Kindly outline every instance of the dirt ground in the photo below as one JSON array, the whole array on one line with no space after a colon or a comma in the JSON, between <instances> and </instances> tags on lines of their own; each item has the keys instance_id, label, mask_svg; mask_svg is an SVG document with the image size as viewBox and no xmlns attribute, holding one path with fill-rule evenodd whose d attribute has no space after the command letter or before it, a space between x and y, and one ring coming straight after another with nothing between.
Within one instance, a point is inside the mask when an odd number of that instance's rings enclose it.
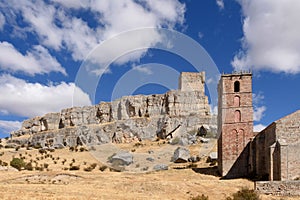
<instances>
[{"instance_id":1,"label":"dirt ground","mask_svg":"<svg viewBox=\"0 0 300 200\"><path fill-rule=\"evenodd\" d=\"M114 145L110 144L88 151L62 149L42 154L37 149L29 150L22 148L17 151L14 149L0 149L0 155L1 162L9 163L12 157L23 158L26 163L30 162L33 163L33 171L24 170L20 171L16 171L9 167L2 167L0 171L0 198L3 199L187 199L203 194L209 197L209 199L224 199L228 196L244 187L253 189L254 183L245 179L221 180L217 173L216 166L206 162L207 154L216 150L215 145L209 144L206 146L202 144L190 146L191 155L200 155L204 157L198 162L193 164L187 163L174 164L170 160L176 146L171 145L161 142L149 142L130 144ZM122 172L114 172L110 170L107 161L107 157L121 149L129 151L134 155L134 163ZM161 171L151 171L153 164L162 163L169 165L169 170ZM298 199L293 198L270 196L263 195L262 200L273 199ZM153 162L146 162L145 159L150 156L153 158ZM71 166L78 166L80 170L70 170ZM90 171L84 170L94 164L94 168ZM140 170L148 166L148 170Z\"/></svg>"}]
</instances>

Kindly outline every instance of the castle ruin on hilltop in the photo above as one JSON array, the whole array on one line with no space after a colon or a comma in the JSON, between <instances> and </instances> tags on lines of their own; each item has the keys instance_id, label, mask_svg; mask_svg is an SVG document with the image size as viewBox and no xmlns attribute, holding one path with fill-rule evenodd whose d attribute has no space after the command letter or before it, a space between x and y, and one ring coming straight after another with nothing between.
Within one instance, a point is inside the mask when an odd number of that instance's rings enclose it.
<instances>
[{"instance_id":1,"label":"castle ruin on hilltop","mask_svg":"<svg viewBox=\"0 0 300 200\"><path fill-rule=\"evenodd\" d=\"M164 94L126 96L111 102L102 102L97 105L64 109L57 113L49 113L43 116L30 119L24 121L20 130L11 133L11 142L22 144L39 145L43 147L60 148L81 145L95 145L113 142L119 143L145 139L153 139L160 133L174 132L175 137L183 137L195 132L202 126L208 127L212 133L218 128L218 168L221 175L226 178L253 177L260 180L273 181L291 181L300 179L300 110L282 118L272 123L262 131L258 133L253 132L252 78L252 73L244 73L222 74L218 86L219 99L218 104L218 122L216 126L216 119L210 112L208 98L205 94L205 72L196 73L182 72L179 78L179 89L169 91ZM298 186L293 185L290 187L298 187L300 192L300 185L298 180ZM265 184L263 187L268 188Z\"/></svg>"},{"instance_id":2,"label":"castle ruin on hilltop","mask_svg":"<svg viewBox=\"0 0 300 200\"><path fill-rule=\"evenodd\" d=\"M208 98L205 94L205 72L196 73L182 72L179 78L179 89L169 91L163 94L125 96L111 102L102 102L96 105L91 106L67 108L57 113L50 113L30 119L24 121L20 130L11 133L12 141L21 144L41 145L43 147L60 148L79 145L95 145L112 142L121 143L144 139L154 139L163 128L167 133L175 130L174 135L180 137L186 135L190 132L194 132L202 126L209 128L211 132L216 132L216 118L210 112L210 107L208 102Z\"/></svg>"}]
</instances>

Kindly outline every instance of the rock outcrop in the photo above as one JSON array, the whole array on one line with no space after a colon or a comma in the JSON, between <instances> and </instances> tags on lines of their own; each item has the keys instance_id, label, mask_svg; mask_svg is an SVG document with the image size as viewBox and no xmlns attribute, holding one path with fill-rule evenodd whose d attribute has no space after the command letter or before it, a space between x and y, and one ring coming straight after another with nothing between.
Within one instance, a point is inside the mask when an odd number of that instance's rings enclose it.
<instances>
[{"instance_id":1,"label":"rock outcrop","mask_svg":"<svg viewBox=\"0 0 300 200\"><path fill-rule=\"evenodd\" d=\"M123 143L142 140L143 139L153 139L164 128L167 133L175 129L177 130L172 134L178 135L187 133L196 130L203 125L214 128L216 125L211 114L207 96L204 93L204 84L200 90L184 90L184 84L181 84L181 90L168 91L166 94L126 96L111 102L102 102L97 105L81 107L76 107L64 109L59 113L49 113L41 117L37 117L30 119L24 121L20 130L11 133L12 141L34 145L40 145L43 147L52 147L57 148L65 146L88 145L96 145L110 142ZM24 140L24 135L28 136ZM203 83L203 77L200 82Z\"/></svg>"}]
</instances>

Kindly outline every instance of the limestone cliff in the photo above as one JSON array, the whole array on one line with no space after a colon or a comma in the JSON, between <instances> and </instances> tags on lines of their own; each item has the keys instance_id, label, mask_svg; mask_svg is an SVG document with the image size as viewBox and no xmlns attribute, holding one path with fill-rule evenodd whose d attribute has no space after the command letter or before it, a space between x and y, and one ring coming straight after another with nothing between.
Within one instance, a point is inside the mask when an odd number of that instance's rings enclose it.
<instances>
[{"instance_id":1,"label":"limestone cliff","mask_svg":"<svg viewBox=\"0 0 300 200\"><path fill-rule=\"evenodd\" d=\"M41 117L37 117L30 119L24 121L20 130L11 133L13 142L24 143L29 143L35 146L38 142L41 146L55 147L55 148L67 146L83 145L93 145L111 142L129 142L134 140L155 138L157 133L165 126L168 132L181 125L174 134L182 135L196 130L203 125L214 128L216 125L211 115L207 97L204 93L204 72L201 73L190 73L184 76L197 74L201 74L201 84L198 89L186 89L186 79L182 78L181 86L180 90L169 91L165 94L149 95L126 96L111 102L102 102L95 106L76 107L64 109L59 113L49 113Z\"/></svg>"}]
</instances>

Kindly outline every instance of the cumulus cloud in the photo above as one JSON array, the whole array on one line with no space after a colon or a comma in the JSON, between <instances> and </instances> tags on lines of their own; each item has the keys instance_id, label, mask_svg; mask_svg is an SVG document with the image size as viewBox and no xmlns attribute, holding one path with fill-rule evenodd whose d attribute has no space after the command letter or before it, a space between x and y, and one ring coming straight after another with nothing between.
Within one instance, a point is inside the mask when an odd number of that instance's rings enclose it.
<instances>
[{"instance_id":1,"label":"cumulus cloud","mask_svg":"<svg viewBox=\"0 0 300 200\"><path fill-rule=\"evenodd\" d=\"M0 42L0 68L3 70L14 72L22 71L30 75L41 74L48 73L52 71L62 73L66 75L65 69L60 65L56 59L51 56L47 49L40 45L34 46L32 50L29 51L24 55L17 50L13 45L7 42Z\"/></svg>"},{"instance_id":2,"label":"cumulus cloud","mask_svg":"<svg viewBox=\"0 0 300 200\"><path fill-rule=\"evenodd\" d=\"M266 126L262 124L256 124L258 125L254 125L253 130L255 132L259 132L266 128Z\"/></svg>"},{"instance_id":3,"label":"cumulus cloud","mask_svg":"<svg viewBox=\"0 0 300 200\"><path fill-rule=\"evenodd\" d=\"M0 95L0 110L4 113L14 115L29 117L39 116L51 112L59 112L61 109L73 106L72 97L73 99L74 90L76 90L77 100L76 98L74 106L90 105L91 103L88 95L83 92L72 83L68 83L62 82L58 84L43 85L39 83L29 83L21 79L19 79L10 75L0 75L0 93L5 95Z\"/></svg>"},{"instance_id":4,"label":"cumulus cloud","mask_svg":"<svg viewBox=\"0 0 300 200\"><path fill-rule=\"evenodd\" d=\"M276 0L272 1L266 0L241 0L239 1L242 7L244 17L243 24L243 29L244 35L242 39L242 50L236 54L232 62L233 67L237 70L242 70L251 68L255 70L269 70L275 72L282 72L295 74L300 72L300 26L297 25L300 17L300 1L296 0L288 0L284 1Z\"/></svg>"},{"instance_id":5,"label":"cumulus cloud","mask_svg":"<svg viewBox=\"0 0 300 200\"><path fill-rule=\"evenodd\" d=\"M258 93L253 93L252 97L253 99L253 105L254 109L253 118L254 121L260 121L263 117L266 110L267 109L266 106L262 105L264 104L263 100L264 102L264 95L260 92Z\"/></svg>"},{"instance_id":6,"label":"cumulus cloud","mask_svg":"<svg viewBox=\"0 0 300 200\"><path fill-rule=\"evenodd\" d=\"M43 45L56 51L65 50L71 53L74 60L83 60L94 47L105 40L114 36L122 32L134 29L146 27L165 27L172 28L177 24L182 24L184 20L185 5L176 0L138 1L133 0L113 1L109 0L97 1L72 1L52 0L51 2L37 1L23 1L11 0L4 6L0 4L2 8L10 8L8 12L12 12L16 15L20 12L28 27L21 30L26 32L35 33ZM94 21L93 25L88 24L83 18L79 18L74 15L74 10L88 11ZM150 45L157 41L155 35L144 35L144 41L139 41ZM131 37L126 41L121 41L118 45L118 47L126 45L134 41ZM145 54L141 53L128 59L135 59Z\"/></svg>"},{"instance_id":7,"label":"cumulus cloud","mask_svg":"<svg viewBox=\"0 0 300 200\"><path fill-rule=\"evenodd\" d=\"M254 111L253 120L256 121L260 121L264 115L265 111L266 111L266 107L264 106L260 106L262 107L254 107Z\"/></svg>"},{"instance_id":8,"label":"cumulus cloud","mask_svg":"<svg viewBox=\"0 0 300 200\"><path fill-rule=\"evenodd\" d=\"M216 0L216 3L217 5L221 10L224 9L224 1L222 0Z\"/></svg>"},{"instance_id":9,"label":"cumulus cloud","mask_svg":"<svg viewBox=\"0 0 300 200\"><path fill-rule=\"evenodd\" d=\"M13 131L17 130L21 128L21 125L22 123L18 121L12 121L0 120L0 133L8 135L6 134L8 134Z\"/></svg>"},{"instance_id":10,"label":"cumulus cloud","mask_svg":"<svg viewBox=\"0 0 300 200\"><path fill-rule=\"evenodd\" d=\"M144 74L149 75L153 74L153 70L152 72L151 67L147 66L132 66L132 70L135 70L139 72Z\"/></svg>"}]
</instances>

